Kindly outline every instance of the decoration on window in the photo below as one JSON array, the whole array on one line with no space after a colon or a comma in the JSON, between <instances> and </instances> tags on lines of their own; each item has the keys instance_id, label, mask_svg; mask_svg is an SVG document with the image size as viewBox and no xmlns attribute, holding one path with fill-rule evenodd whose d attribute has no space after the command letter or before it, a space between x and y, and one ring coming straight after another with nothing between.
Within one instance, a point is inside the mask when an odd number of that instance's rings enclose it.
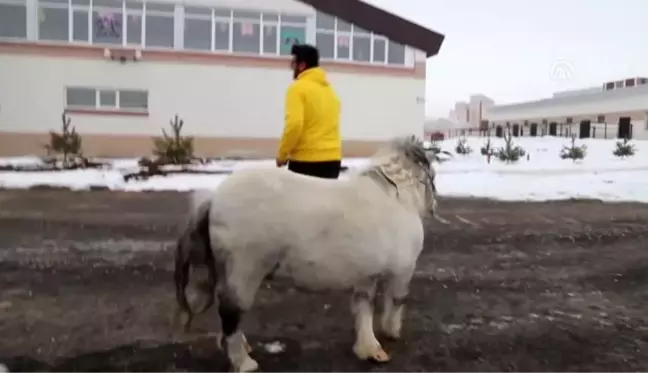
<instances>
[{"instance_id":1,"label":"decoration on window","mask_svg":"<svg viewBox=\"0 0 648 373\"><path fill-rule=\"evenodd\" d=\"M227 23L219 22L219 27L220 31L225 32L229 30L229 24Z\"/></svg>"},{"instance_id":2,"label":"decoration on window","mask_svg":"<svg viewBox=\"0 0 648 373\"><path fill-rule=\"evenodd\" d=\"M134 23L139 23L141 19L141 15L137 14L130 14L129 17L130 21Z\"/></svg>"},{"instance_id":3,"label":"decoration on window","mask_svg":"<svg viewBox=\"0 0 648 373\"><path fill-rule=\"evenodd\" d=\"M283 43L288 46L292 47L293 45L301 43L300 42L300 40L298 38L294 37L288 37L284 39Z\"/></svg>"},{"instance_id":4,"label":"decoration on window","mask_svg":"<svg viewBox=\"0 0 648 373\"><path fill-rule=\"evenodd\" d=\"M350 41L348 36L340 35L342 36L338 36L337 40L338 46L340 46L349 47Z\"/></svg>"},{"instance_id":5,"label":"decoration on window","mask_svg":"<svg viewBox=\"0 0 648 373\"><path fill-rule=\"evenodd\" d=\"M276 27L271 25L266 25L264 28L264 33L268 35L270 35L274 34L275 30Z\"/></svg>"},{"instance_id":6,"label":"decoration on window","mask_svg":"<svg viewBox=\"0 0 648 373\"><path fill-rule=\"evenodd\" d=\"M121 31L121 22L117 19L113 13L107 12L100 12L97 17L95 21L96 31L96 36L103 36L120 37Z\"/></svg>"},{"instance_id":7,"label":"decoration on window","mask_svg":"<svg viewBox=\"0 0 648 373\"><path fill-rule=\"evenodd\" d=\"M286 55L290 54L293 45L301 43L305 41L305 29L300 28L288 27L282 27L280 31L280 42L281 54Z\"/></svg>"},{"instance_id":8,"label":"decoration on window","mask_svg":"<svg viewBox=\"0 0 648 373\"><path fill-rule=\"evenodd\" d=\"M240 27L241 29L241 35L246 36L253 36L254 34L254 29L252 24L250 23L241 23Z\"/></svg>"}]
</instances>

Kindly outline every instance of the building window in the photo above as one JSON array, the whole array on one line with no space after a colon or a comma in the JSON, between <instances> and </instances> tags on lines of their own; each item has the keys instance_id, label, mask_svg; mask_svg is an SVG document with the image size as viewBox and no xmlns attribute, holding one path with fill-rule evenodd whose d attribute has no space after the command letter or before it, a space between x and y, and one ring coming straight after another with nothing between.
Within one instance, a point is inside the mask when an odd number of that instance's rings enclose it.
<instances>
[{"instance_id":1,"label":"building window","mask_svg":"<svg viewBox=\"0 0 648 373\"><path fill-rule=\"evenodd\" d=\"M317 11L316 16L316 29L322 31L334 31L335 29L335 17L332 16L322 12Z\"/></svg>"},{"instance_id":2,"label":"building window","mask_svg":"<svg viewBox=\"0 0 648 373\"><path fill-rule=\"evenodd\" d=\"M261 38L260 23L261 15L259 12L243 11L235 11L233 13L233 27L232 50L237 53L242 53L261 54Z\"/></svg>"},{"instance_id":3,"label":"building window","mask_svg":"<svg viewBox=\"0 0 648 373\"><path fill-rule=\"evenodd\" d=\"M280 31L279 35L280 55L290 55L293 44L300 44L306 42L306 17L300 16L282 14L279 18L279 27Z\"/></svg>"},{"instance_id":4,"label":"building window","mask_svg":"<svg viewBox=\"0 0 648 373\"><path fill-rule=\"evenodd\" d=\"M171 4L168 4L145 2L145 38L144 45L150 47L173 48L174 44L174 10L175 6Z\"/></svg>"},{"instance_id":5,"label":"building window","mask_svg":"<svg viewBox=\"0 0 648 373\"><path fill-rule=\"evenodd\" d=\"M26 38L27 30L27 21L26 0L0 0L0 38L17 38L22 39Z\"/></svg>"},{"instance_id":6,"label":"building window","mask_svg":"<svg viewBox=\"0 0 648 373\"><path fill-rule=\"evenodd\" d=\"M209 8L191 7L185 7L184 32L184 48L189 49L201 50L208 51L212 51L212 14L213 10Z\"/></svg>"},{"instance_id":7,"label":"building window","mask_svg":"<svg viewBox=\"0 0 648 373\"><path fill-rule=\"evenodd\" d=\"M343 20L321 12L316 12L316 44L323 59L347 60L367 63L382 64L404 65L406 48L402 45L391 41L384 37L360 28Z\"/></svg>"},{"instance_id":8,"label":"building window","mask_svg":"<svg viewBox=\"0 0 648 373\"><path fill-rule=\"evenodd\" d=\"M625 87L631 87L635 86L635 79L626 79L625 82Z\"/></svg>"},{"instance_id":9,"label":"building window","mask_svg":"<svg viewBox=\"0 0 648 373\"><path fill-rule=\"evenodd\" d=\"M388 51L387 55L388 55L387 63L392 64L403 65L405 62L405 47L402 45L394 42L390 40L388 44Z\"/></svg>"},{"instance_id":10,"label":"building window","mask_svg":"<svg viewBox=\"0 0 648 373\"><path fill-rule=\"evenodd\" d=\"M92 24L93 28L92 37L92 43L101 44L109 44L122 45L123 29L123 4L121 0L93 0L92 5Z\"/></svg>"},{"instance_id":11,"label":"building window","mask_svg":"<svg viewBox=\"0 0 648 373\"><path fill-rule=\"evenodd\" d=\"M231 51L231 15L232 11L223 9L215 9L214 12L214 50L221 51Z\"/></svg>"},{"instance_id":12,"label":"building window","mask_svg":"<svg viewBox=\"0 0 648 373\"><path fill-rule=\"evenodd\" d=\"M373 44L373 49L372 56L373 62L380 63L386 63L387 59L386 57L387 43L387 39L376 35L374 35L372 40Z\"/></svg>"},{"instance_id":13,"label":"building window","mask_svg":"<svg viewBox=\"0 0 648 373\"><path fill-rule=\"evenodd\" d=\"M120 109L141 110L148 111L148 91L132 90L118 90L119 101L118 99Z\"/></svg>"},{"instance_id":14,"label":"building window","mask_svg":"<svg viewBox=\"0 0 648 373\"><path fill-rule=\"evenodd\" d=\"M316 36L316 45L318 48L320 53L320 57L324 59L331 59L335 58L335 42L334 37L335 39L334 33L328 33L318 32Z\"/></svg>"},{"instance_id":15,"label":"building window","mask_svg":"<svg viewBox=\"0 0 648 373\"><path fill-rule=\"evenodd\" d=\"M371 37L371 33L356 26L353 26L353 35L352 39L353 51L352 59L355 61L366 62L371 62L371 48L372 42Z\"/></svg>"},{"instance_id":16,"label":"building window","mask_svg":"<svg viewBox=\"0 0 648 373\"><path fill-rule=\"evenodd\" d=\"M125 3L120 0L73 0L69 3L65 0L39 0L38 7L38 40L55 41L68 41L86 43L116 45L142 45L143 13L143 2L131 1Z\"/></svg>"},{"instance_id":17,"label":"building window","mask_svg":"<svg viewBox=\"0 0 648 373\"><path fill-rule=\"evenodd\" d=\"M66 109L107 110L134 112L148 112L148 91L138 90L93 88L83 87L66 87Z\"/></svg>"},{"instance_id":18,"label":"building window","mask_svg":"<svg viewBox=\"0 0 648 373\"><path fill-rule=\"evenodd\" d=\"M87 43L90 42L91 19L90 16L90 0L72 0L72 40L76 42L83 42Z\"/></svg>"},{"instance_id":19,"label":"building window","mask_svg":"<svg viewBox=\"0 0 648 373\"><path fill-rule=\"evenodd\" d=\"M124 32L126 36L126 44L142 46L143 25L144 7L142 2L129 1L125 3L125 13L126 15L124 21L125 26L124 28Z\"/></svg>"},{"instance_id":20,"label":"building window","mask_svg":"<svg viewBox=\"0 0 648 373\"><path fill-rule=\"evenodd\" d=\"M279 16L276 14L262 14L262 26L261 30L262 36L262 53L265 54L274 55L278 54L279 40L280 42L278 26L279 22Z\"/></svg>"},{"instance_id":21,"label":"building window","mask_svg":"<svg viewBox=\"0 0 648 373\"><path fill-rule=\"evenodd\" d=\"M117 91L113 90L99 90L99 97L98 106L104 108L115 108L117 105Z\"/></svg>"},{"instance_id":22,"label":"building window","mask_svg":"<svg viewBox=\"0 0 648 373\"><path fill-rule=\"evenodd\" d=\"M39 40L63 41L67 42L69 39L69 5L67 0L40 0L38 6L38 30Z\"/></svg>"},{"instance_id":23,"label":"building window","mask_svg":"<svg viewBox=\"0 0 648 373\"><path fill-rule=\"evenodd\" d=\"M97 106L96 89L87 88L71 87L67 87L66 90L66 108L96 108Z\"/></svg>"},{"instance_id":24,"label":"building window","mask_svg":"<svg viewBox=\"0 0 648 373\"><path fill-rule=\"evenodd\" d=\"M229 52L261 55L290 55L291 48L294 43L303 43L306 39L306 17L302 16L271 13L264 13L246 10L213 9L193 7L185 7L184 34L184 45L186 49Z\"/></svg>"}]
</instances>

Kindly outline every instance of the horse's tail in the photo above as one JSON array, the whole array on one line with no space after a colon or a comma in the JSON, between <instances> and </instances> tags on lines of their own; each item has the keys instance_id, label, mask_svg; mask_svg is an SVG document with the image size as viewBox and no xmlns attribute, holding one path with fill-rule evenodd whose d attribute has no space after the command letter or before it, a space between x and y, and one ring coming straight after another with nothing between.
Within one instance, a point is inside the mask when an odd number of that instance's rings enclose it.
<instances>
[{"instance_id":1,"label":"horse's tail","mask_svg":"<svg viewBox=\"0 0 648 373\"><path fill-rule=\"evenodd\" d=\"M194 314L187 299L186 289L189 282L190 267L206 267L207 273L206 278L202 278L194 285L198 294L203 298L202 305L196 310L195 314L203 313L214 304L214 294L217 278L216 265L209 232L211 204L207 198L207 194L195 193L192 200L190 217L188 225L177 243L175 257L175 264L174 279L176 290L176 298L178 305L177 315L182 323L185 331L188 331Z\"/></svg>"}]
</instances>

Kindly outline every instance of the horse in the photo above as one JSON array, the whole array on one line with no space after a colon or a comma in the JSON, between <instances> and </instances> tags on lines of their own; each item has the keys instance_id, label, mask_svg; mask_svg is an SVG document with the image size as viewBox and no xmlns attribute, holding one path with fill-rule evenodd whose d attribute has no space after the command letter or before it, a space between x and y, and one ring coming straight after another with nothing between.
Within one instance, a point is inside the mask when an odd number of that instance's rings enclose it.
<instances>
[{"instance_id":1,"label":"horse","mask_svg":"<svg viewBox=\"0 0 648 373\"><path fill-rule=\"evenodd\" d=\"M382 289L383 312L380 325L385 337L400 339L405 300L418 258L423 248L424 221L436 211L435 171L421 141L412 136L392 140L372 157L367 167L349 174L346 179L330 180L301 175L278 168L252 168L232 173L214 190L193 192L189 221L176 246L174 279L178 306L176 317L188 331L194 315L204 312L215 303L214 292L218 297L218 309L222 327L218 345L225 349L230 364L235 371L255 371L259 364L249 356L251 348L239 326L243 316L252 307L257 291L263 282L274 278L291 281L298 289L321 290L352 290L352 313L355 319L356 336L353 351L358 358L382 363L391 360L374 334L373 320L377 289ZM194 313L189 305L186 294L191 268L206 268L208 274L195 287L202 304Z\"/></svg>"}]
</instances>

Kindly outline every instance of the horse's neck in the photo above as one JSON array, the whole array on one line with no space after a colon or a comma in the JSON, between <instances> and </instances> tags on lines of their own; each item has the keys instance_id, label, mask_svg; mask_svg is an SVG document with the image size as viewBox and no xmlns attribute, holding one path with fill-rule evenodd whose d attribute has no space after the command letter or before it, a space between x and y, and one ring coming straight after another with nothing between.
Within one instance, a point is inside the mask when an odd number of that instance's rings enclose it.
<instances>
[{"instance_id":1,"label":"horse's neck","mask_svg":"<svg viewBox=\"0 0 648 373\"><path fill-rule=\"evenodd\" d=\"M419 212L420 208L416 201L416 191L414 190L415 186L411 183L405 182L399 183L390 179L380 170L378 166L374 166L364 170L355 176L360 184L365 183L370 183L381 189L390 197L395 199L400 204L408 208Z\"/></svg>"}]
</instances>

